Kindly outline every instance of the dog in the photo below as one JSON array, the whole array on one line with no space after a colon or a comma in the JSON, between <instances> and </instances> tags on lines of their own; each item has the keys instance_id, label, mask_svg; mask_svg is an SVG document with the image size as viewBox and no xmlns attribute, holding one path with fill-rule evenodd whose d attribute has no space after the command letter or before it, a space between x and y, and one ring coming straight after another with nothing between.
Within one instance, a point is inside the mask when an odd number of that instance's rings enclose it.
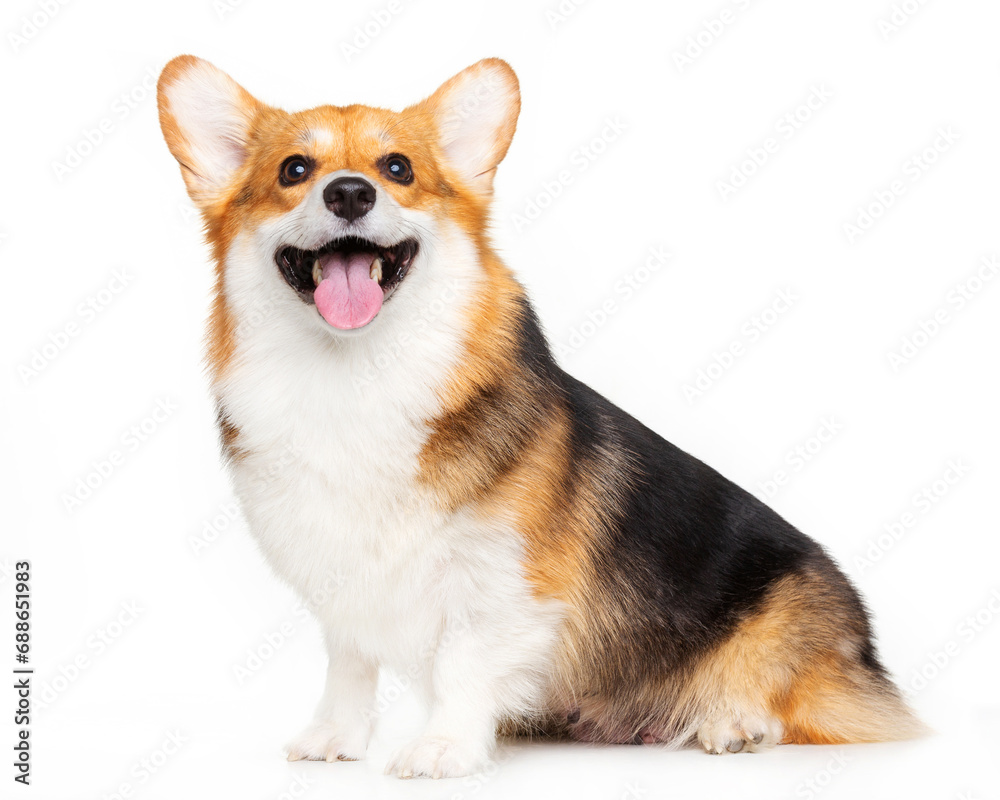
<instances>
[{"instance_id":1,"label":"dog","mask_svg":"<svg viewBox=\"0 0 1000 800\"><path fill-rule=\"evenodd\" d=\"M761 751L776 744L869 742L914 737L923 730L878 659L869 618L859 594L821 547L743 489L670 443L557 366L525 291L495 252L488 233L493 178L514 134L520 107L519 81L506 61L486 58L454 76L427 98L399 112L355 104L288 113L257 100L216 66L188 54L169 61L158 82L161 129L204 224L217 270L208 328L207 360L224 454L249 528L271 566L307 603L322 627L329 660L325 689L311 725L287 746L288 758L333 761L363 759L378 711L377 682L380 668L405 674L429 707L426 728L389 760L385 773L403 777L465 776L487 765L500 735L551 735L598 743L697 745L714 754Z\"/></svg>"}]
</instances>

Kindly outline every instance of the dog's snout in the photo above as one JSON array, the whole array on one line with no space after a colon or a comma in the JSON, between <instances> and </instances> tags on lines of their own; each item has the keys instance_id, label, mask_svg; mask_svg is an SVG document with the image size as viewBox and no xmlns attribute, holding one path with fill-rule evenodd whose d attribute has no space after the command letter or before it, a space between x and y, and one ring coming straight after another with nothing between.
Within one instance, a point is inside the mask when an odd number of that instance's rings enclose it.
<instances>
[{"instance_id":1,"label":"dog's snout","mask_svg":"<svg viewBox=\"0 0 1000 800\"><path fill-rule=\"evenodd\" d=\"M375 203L376 191L373 185L361 178L355 177L343 177L335 180L326 186L323 195L326 206L338 217L344 219L349 223L361 218L371 210Z\"/></svg>"}]
</instances>

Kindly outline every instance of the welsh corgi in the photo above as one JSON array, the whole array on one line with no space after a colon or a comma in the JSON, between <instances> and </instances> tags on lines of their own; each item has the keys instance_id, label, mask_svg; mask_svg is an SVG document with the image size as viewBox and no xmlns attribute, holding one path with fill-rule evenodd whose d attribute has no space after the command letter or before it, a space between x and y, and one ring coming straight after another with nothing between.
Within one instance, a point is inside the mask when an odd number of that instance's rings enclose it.
<instances>
[{"instance_id":1,"label":"welsh corgi","mask_svg":"<svg viewBox=\"0 0 1000 800\"><path fill-rule=\"evenodd\" d=\"M356 104L289 113L261 102L209 62L185 54L168 63L158 83L162 132L203 221L216 265L215 295L208 326L207 361L224 452L245 518L266 559L312 609L322 628L329 659L326 686L312 723L287 746L288 758L333 761L363 759L377 715L379 669L405 674L429 705L424 732L392 756L385 773L407 778L464 776L487 765L499 735L558 735L589 742L700 746L712 754L757 752L779 743L867 742L915 737L922 729L878 659L868 615L860 597L823 548L743 489L664 439L557 366L523 287L495 253L488 232L493 177L514 135L520 105L518 80L506 61L486 58L452 77L426 99L399 112Z\"/></svg>"}]
</instances>

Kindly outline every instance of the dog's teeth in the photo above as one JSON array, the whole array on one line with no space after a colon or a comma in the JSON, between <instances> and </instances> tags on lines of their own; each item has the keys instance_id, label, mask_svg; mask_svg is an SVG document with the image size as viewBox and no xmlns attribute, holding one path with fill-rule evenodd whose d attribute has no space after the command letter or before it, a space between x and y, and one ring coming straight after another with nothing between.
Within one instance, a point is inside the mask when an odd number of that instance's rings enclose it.
<instances>
[{"instance_id":1,"label":"dog's teeth","mask_svg":"<svg viewBox=\"0 0 1000 800\"><path fill-rule=\"evenodd\" d=\"M318 258L314 262L312 270L312 277L315 285L319 286L318 285L322 280L322 267Z\"/></svg>"},{"instance_id":2,"label":"dog's teeth","mask_svg":"<svg viewBox=\"0 0 1000 800\"><path fill-rule=\"evenodd\" d=\"M382 281L382 262L380 258L376 256L373 261L370 268L370 278L378 282Z\"/></svg>"}]
</instances>

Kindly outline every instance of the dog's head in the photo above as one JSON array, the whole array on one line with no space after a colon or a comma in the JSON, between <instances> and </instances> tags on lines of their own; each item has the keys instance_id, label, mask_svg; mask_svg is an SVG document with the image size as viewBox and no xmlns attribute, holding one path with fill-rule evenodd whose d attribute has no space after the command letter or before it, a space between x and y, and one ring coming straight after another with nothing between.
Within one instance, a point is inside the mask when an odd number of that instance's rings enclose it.
<instances>
[{"instance_id":1,"label":"dog's head","mask_svg":"<svg viewBox=\"0 0 1000 800\"><path fill-rule=\"evenodd\" d=\"M359 105L321 107L291 114L258 101L222 71L195 56L180 56L165 66L158 87L160 121L167 144L180 166L191 199L202 212L221 272L220 283L230 298L271 293L303 324L320 328L335 336L355 335L374 326L376 315L392 315L421 270L433 270L451 230L462 231L467 243L481 244L495 170L511 143L519 109L518 82L508 64L496 58L481 61L448 80L430 97L399 112Z\"/></svg>"}]
</instances>

